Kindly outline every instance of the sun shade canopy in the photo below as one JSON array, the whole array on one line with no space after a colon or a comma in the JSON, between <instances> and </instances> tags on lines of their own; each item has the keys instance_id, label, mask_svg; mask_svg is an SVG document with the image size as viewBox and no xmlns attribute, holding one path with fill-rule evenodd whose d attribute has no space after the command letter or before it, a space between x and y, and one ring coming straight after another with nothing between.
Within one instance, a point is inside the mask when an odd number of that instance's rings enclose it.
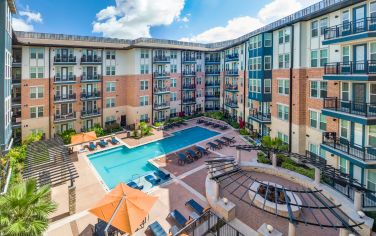
<instances>
[{"instance_id":1,"label":"sun shade canopy","mask_svg":"<svg viewBox=\"0 0 376 236\"><path fill-rule=\"evenodd\" d=\"M97 137L95 131L91 131L91 132L82 133L74 135L71 138L71 144L77 144L87 142L89 142L97 139Z\"/></svg>"}]
</instances>

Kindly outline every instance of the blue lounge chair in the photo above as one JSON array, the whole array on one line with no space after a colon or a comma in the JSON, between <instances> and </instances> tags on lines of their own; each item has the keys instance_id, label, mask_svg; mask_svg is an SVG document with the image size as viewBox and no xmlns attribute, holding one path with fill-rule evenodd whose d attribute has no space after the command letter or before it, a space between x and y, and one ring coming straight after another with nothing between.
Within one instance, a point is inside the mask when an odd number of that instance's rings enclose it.
<instances>
[{"instance_id":1,"label":"blue lounge chair","mask_svg":"<svg viewBox=\"0 0 376 236\"><path fill-rule=\"evenodd\" d=\"M157 221L153 222L153 223L149 225L147 229L155 236L167 236L167 233L166 232L159 223L160 222Z\"/></svg>"},{"instance_id":2,"label":"blue lounge chair","mask_svg":"<svg viewBox=\"0 0 376 236\"><path fill-rule=\"evenodd\" d=\"M155 175L164 180L166 180L170 178L170 174L166 174L162 171L160 170L158 170L154 172Z\"/></svg>"},{"instance_id":3,"label":"blue lounge chair","mask_svg":"<svg viewBox=\"0 0 376 236\"><path fill-rule=\"evenodd\" d=\"M101 138L100 142L97 143L99 146L103 148L107 146L108 144L108 142L107 142L102 139Z\"/></svg>"},{"instance_id":4,"label":"blue lounge chair","mask_svg":"<svg viewBox=\"0 0 376 236\"><path fill-rule=\"evenodd\" d=\"M188 157L188 156L183 153L178 153L178 158L179 156L178 163L178 164L182 165L187 163L191 163L192 161L192 159Z\"/></svg>"},{"instance_id":5,"label":"blue lounge chair","mask_svg":"<svg viewBox=\"0 0 376 236\"><path fill-rule=\"evenodd\" d=\"M201 206L201 205L194 200L192 199L191 199L185 203L185 206L189 207L199 215L203 214L203 213L209 209L210 208L205 208Z\"/></svg>"},{"instance_id":6,"label":"blue lounge chair","mask_svg":"<svg viewBox=\"0 0 376 236\"><path fill-rule=\"evenodd\" d=\"M208 155L209 154L208 149L207 147L206 149L199 146L196 146L196 148L201 154L202 155Z\"/></svg>"},{"instance_id":7,"label":"blue lounge chair","mask_svg":"<svg viewBox=\"0 0 376 236\"><path fill-rule=\"evenodd\" d=\"M112 138L107 141L114 145L118 144L120 142L114 137L110 137Z\"/></svg>"},{"instance_id":8,"label":"blue lounge chair","mask_svg":"<svg viewBox=\"0 0 376 236\"><path fill-rule=\"evenodd\" d=\"M228 126L224 125L219 129L223 130L227 130L228 128Z\"/></svg>"},{"instance_id":9,"label":"blue lounge chair","mask_svg":"<svg viewBox=\"0 0 376 236\"><path fill-rule=\"evenodd\" d=\"M96 149L98 147L92 142L90 142L88 146L89 150L92 151Z\"/></svg>"},{"instance_id":10,"label":"blue lounge chair","mask_svg":"<svg viewBox=\"0 0 376 236\"><path fill-rule=\"evenodd\" d=\"M228 144L228 143L223 141L219 139L215 139L214 141L218 143L220 145L227 146Z\"/></svg>"},{"instance_id":11,"label":"blue lounge chair","mask_svg":"<svg viewBox=\"0 0 376 236\"><path fill-rule=\"evenodd\" d=\"M236 143L235 138L236 137L229 138L225 136L221 137L221 138L228 143Z\"/></svg>"},{"instance_id":12,"label":"blue lounge chair","mask_svg":"<svg viewBox=\"0 0 376 236\"><path fill-rule=\"evenodd\" d=\"M199 124L203 123L204 121L202 119L198 119L197 122Z\"/></svg>"},{"instance_id":13,"label":"blue lounge chair","mask_svg":"<svg viewBox=\"0 0 376 236\"><path fill-rule=\"evenodd\" d=\"M202 156L200 152L196 152L190 149L188 149L187 152L188 155L192 157L192 158L196 160L200 158L202 157L200 156Z\"/></svg>"},{"instance_id":14,"label":"blue lounge chair","mask_svg":"<svg viewBox=\"0 0 376 236\"><path fill-rule=\"evenodd\" d=\"M219 149L220 149L220 146L211 142L208 142L207 144L212 150Z\"/></svg>"},{"instance_id":15,"label":"blue lounge chair","mask_svg":"<svg viewBox=\"0 0 376 236\"><path fill-rule=\"evenodd\" d=\"M139 185L133 181L130 182L126 184L128 185L128 186L135 189L142 190L144 186L143 185Z\"/></svg>"},{"instance_id":16,"label":"blue lounge chair","mask_svg":"<svg viewBox=\"0 0 376 236\"><path fill-rule=\"evenodd\" d=\"M145 179L153 185L158 185L160 183L161 179L157 178L156 178L152 175L149 175L145 176Z\"/></svg>"},{"instance_id":17,"label":"blue lounge chair","mask_svg":"<svg viewBox=\"0 0 376 236\"><path fill-rule=\"evenodd\" d=\"M182 227L186 226L185 225L188 221L179 211L175 209L174 211L173 209L173 211L169 213L169 217L171 217L178 225L178 226Z\"/></svg>"}]
</instances>

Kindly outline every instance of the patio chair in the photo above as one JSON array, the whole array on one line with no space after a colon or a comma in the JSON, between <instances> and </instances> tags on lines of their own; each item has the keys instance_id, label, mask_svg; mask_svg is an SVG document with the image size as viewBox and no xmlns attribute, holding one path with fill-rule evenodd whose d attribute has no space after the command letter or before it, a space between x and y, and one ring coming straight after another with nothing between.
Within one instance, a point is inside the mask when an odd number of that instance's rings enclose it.
<instances>
[{"instance_id":1,"label":"patio chair","mask_svg":"<svg viewBox=\"0 0 376 236\"><path fill-rule=\"evenodd\" d=\"M145 179L153 185L158 185L160 183L161 179L157 178L156 178L152 175L149 175L145 176Z\"/></svg>"},{"instance_id":2,"label":"patio chair","mask_svg":"<svg viewBox=\"0 0 376 236\"><path fill-rule=\"evenodd\" d=\"M98 219L98 223L95 224L94 229L95 230L94 235L97 236L105 236L105 232L104 231L108 223L102 220ZM116 228L111 225L110 225L107 232L108 232L108 235L115 235L118 231Z\"/></svg>"},{"instance_id":3,"label":"patio chair","mask_svg":"<svg viewBox=\"0 0 376 236\"><path fill-rule=\"evenodd\" d=\"M144 186L143 185L139 185L133 181L131 181L127 183L128 186L135 189L142 190Z\"/></svg>"},{"instance_id":4,"label":"patio chair","mask_svg":"<svg viewBox=\"0 0 376 236\"><path fill-rule=\"evenodd\" d=\"M208 142L207 144L212 150L219 149L220 149L220 146L211 142Z\"/></svg>"},{"instance_id":5,"label":"patio chair","mask_svg":"<svg viewBox=\"0 0 376 236\"><path fill-rule=\"evenodd\" d=\"M183 153L178 153L179 161L178 159L178 164L182 165L193 162L194 161L185 154Z\"/></svg>"},{"instance_id":6,"label":"patio chair","mask_svg":"<svg viewBox=\"0 0 376 236\"><path fill-rule=\"evenodd\" d=\"M198 119L196 123L199 124L203 123L205 121L201 119Z\"/></svg>"},{"instance_id":7,"label":"patio chair","mask_svg":"<svg viewBox=\"0 0 376 236\"><path fill-rule=\"evenodd\" d=\"M207 122L203 124L206 126L210 126L212 123L213 122L207 121Z\"/></svg>"},{"instance_id":8,"label":"patio chair","mask_svg":"<svg viewBox=\"0 0 376 236\"><path fill-rule=\"evenodd\" d=\"M88 146L87 146L90 151L92 151L96 149L98 147L92 142L90 142Z\"/></svg>"},{"instance_id":9,"label":"patio chair","mask_svg":"<svg viewBox=\"0 0 376 236\"><path fill-rule=\"evenodd\" d=\"M155 175L164 180L166 180L170 178L170 174L167 174L160 170L158 170L154 172Z\"/></svg>"},{"instance_id":10,"label":"patio chair","mask_svg":"<svg viewBox=\"0 0 376 236\"><path fill-rule=\"evenodd\" d=\"M198 160L202 156L200 152L196 151L198 152L196 152L191 149L189 149L186 151L188 155L192 157L193 159Z\"/></svg>"},{"instance_id":11,"label":"patio chair","mask_svg":"<svg viewBox=\"0 0 376 236\"><path fill-rule=\"evenodd\" d=\"M108 144L109 143L103 140L105 139L101 139L100 142L97 143L100 147L105 148Z\"/></svg>"},{"instance_id":12,"label":"patio chair","mask_svg":"<svg viewBox=\"0 0 376 236\"><path fill-rule=\"evenodd\" d=\"M223 126L222 125L220 129L223 130L227 130L228 128L228 126L224 125Z\"/></svg>"},{"instance_id":13,"label":"patio chair","mask_svg":"<svg viewBox=\"0 0 376 236\"><path fill-rule=\"evenodd\" d=\"M201 215L205 212L209 210L211 208L205 208L203 207L193 199L191 199L185 203L185 206L189 207L195 212L199 215Z\"/></svg>"},{"instance_id":14,"label":"patio chair","mask_svg":"<svg viewBox=\"0 0 376 236\"><path fill-rule=\"evenodd\" d=\"M213 128L217 128L221 126L220 124L213 124Z\"/></svg>"},{"instance_id":15,"label":"patio chair","mask_svg":"<svg viewBox=\"0 0 376 236\"><path fill-rule=\"evenodd\" d=\"M235 138L236 137L229 138L225 136L224 136L220 138L222 138L222 139L229 143L236 143Z\"/></svg>"},{"instance_id":16,"label":"patio chair","mask_svg":"<svg viewBox=\"0 0 376 236\"><path fill-rule=\"evenodd\" d=\"M217 139L213 140L219 144L219 145L224 146L228 146L228 143L223 141L219 139Z\"/></svg>"},{"instance_id":17,"label":"patio chair","mask_svg":"<svg viewBox=\"0 0 376 236\"><path fill-rule=\"evenodd\" d=\"M155 236L167 236L167 233L166 232L162 227L158 221L156 221L154 222L148 226L147 230L148 230Z\"/></svg>"},{"instance_id":18,"label":"patio chair","mask_svg":"<svg viewBox=\"0 0 376 236\"><path fill-rule=\"evenodd\" d=\"M108 143L109 142L113 145L117 145L119 142L115 137L111 137L111 139L108 139Z\"/></svg>"},{"instance_id":19,"label":"patio chair","mask_svg":"<svg viewBox=\"0 0 376 236\"><path fill-rule=\"evenodd\" d=\"M169 213L168 217L172 218L177 224L179 226L182 228L189 222L179 211L175 209L174 211L173 209L173 211Z\"/></svg>"},{"instance_id":20,"label":"patio chair","mask_svg":"<svg viewBox=\"0 0 376 236\"><path fill-rule=\"evenodd\" d=\"M206 149L199 146L195 146L196 149L203 155L208 155L209 153L208 149L210 148L206 148Z\"/></svg>"}]
</instances>

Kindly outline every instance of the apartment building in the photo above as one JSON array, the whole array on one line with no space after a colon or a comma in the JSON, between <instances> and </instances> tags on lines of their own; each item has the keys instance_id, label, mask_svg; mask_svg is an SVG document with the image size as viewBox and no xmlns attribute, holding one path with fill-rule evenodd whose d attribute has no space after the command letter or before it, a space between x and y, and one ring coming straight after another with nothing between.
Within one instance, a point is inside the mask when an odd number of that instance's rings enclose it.
<instances>
[{"instance_id":1,"label":"apartment building","mask_svg":"<svg viewBox=\"0 0 376 236\"><path fill-rule=\"evenodd\" d=\"M223 63L221 61L221 52L209 52L205 54L205 111L213 111L221 109L220 104L220 97L221 91L220 87L221 83L221 67L223 67Z\"/></svg>"},{"instance_id":2,"label":"apartment building","mask_svg":"<svg viewBox=\"0 0 376 236\"><path fill-rule=\"evenodd\" d=\"M0 109L0 121L2 125L0 125L0 150L4 151L8 149L12 144L12 123L11 94L12 63L12 29L11 24L12 14L16 13L15 4L13 0L1 0L0 3L0 56L0 99L0 103L3 104Z\"/></svg>"}]
</instances>

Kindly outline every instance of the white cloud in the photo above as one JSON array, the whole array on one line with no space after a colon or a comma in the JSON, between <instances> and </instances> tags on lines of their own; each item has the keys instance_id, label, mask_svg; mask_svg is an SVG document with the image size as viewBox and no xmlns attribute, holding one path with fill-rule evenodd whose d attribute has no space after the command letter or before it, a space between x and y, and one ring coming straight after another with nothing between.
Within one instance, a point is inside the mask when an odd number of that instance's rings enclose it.
<instances>
[{"instance_id":1,"label":"white cloud","mask_svg":"<svg viewBox=\"0 0 376 236\"><path fill-rule=\"evenodd\" d=\"M257 17L244 16L242 17L237 17L229 20L225 26L220 26L209 29L203 32L193 36L181 38L182 41L199 42L205 43L212 42L216 42L226 40L233 39L248 33L269 23L291 14L310 5L319 1L320 0L273 0L258 11Z\"/></svg>"},{"instance_id":2,"label":"white cloud","mask_svg":"<svg viewBox=\"0 0 376 236\"><path fill-rule=\"evenodd\" d=\"M116 6L110 6L97 13L96 19L93 23L93 32L100 33L107 37L113 37L131 39L142 37L150 37L150 27L155 26L168 25L172 24L175 20L179 20L180 13L184 6L184 0L116 0ZM188 18L183 20L189 20Z\"/></svg>"},{"instance_id":3,"label":"white cloud","mask_svg":"<svg viewBox=\"0 0 376 236\"><path fill-rule=\"evenodd\" d=\"M34 31L34 28L33 23L42 23L43 20L40 12L35 12L31 11L27 6L27 9L19 12L19 17L13 17L12 20L12 26L14 30L19 31Z\"/></svg>"}]
</instances>

